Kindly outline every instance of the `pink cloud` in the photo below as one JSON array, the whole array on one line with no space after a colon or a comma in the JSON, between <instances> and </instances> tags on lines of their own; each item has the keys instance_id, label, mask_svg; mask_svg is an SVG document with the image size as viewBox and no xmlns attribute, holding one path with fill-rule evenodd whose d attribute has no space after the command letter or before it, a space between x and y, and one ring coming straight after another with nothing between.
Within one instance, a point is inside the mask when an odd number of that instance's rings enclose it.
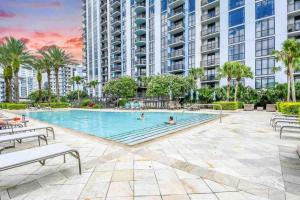
<instances>
[{"instance_id":1,"label":"pink cloud","mask_svg":"<svg viewBox=\"0 0 300 200\"><path fill-rule=\"evenodd\" d=\"M13 18L17 15L16 14L8 11L0 10L0 19L3 18Z\"/></svg>"},{"instance_id":2,"label":"pink cloud","mask_svg":"<svg viewBox=\"0 0 300 200\"><path fill-rule=\"evenodd\" d=\"M27 2L19 3L21 2L15 3L17 2L9 2L8 5L15 7L20 7L25 8L23 7L32 8L57 8L62 7L62 5L59 1L55 0L53 0L49 2Z\"/></svg>"},{"instance_id":3,"label":"pink cloud","mask_svg":"<svg viewBox=\"0 0 300 200\"><path fill-rule=\"evenodd\" d=\"M65 43L67 45L71 45L67 48L73 47L80 48L82 48L83 44L82 39L81 37L76 37L68 39Z\"/></svg>"}]
</instances>

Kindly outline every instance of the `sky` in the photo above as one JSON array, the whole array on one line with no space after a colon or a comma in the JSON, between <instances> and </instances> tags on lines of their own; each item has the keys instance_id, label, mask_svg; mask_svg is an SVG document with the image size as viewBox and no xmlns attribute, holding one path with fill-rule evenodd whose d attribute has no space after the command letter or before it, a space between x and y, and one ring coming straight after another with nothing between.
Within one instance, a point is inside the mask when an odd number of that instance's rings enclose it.
<instances>
[{"instance_id":1,"label":"sky","mask_svg":"<svg viewBox=\"0 0 300 200\"><path fill-rule=\"evenodd\" d=\"M28 49L32 53L49 46L56 45L61 47L73 56L75 60L82 61L82 31L81 0L0 0L0 43L2 43L5 37L13 36L14 37L22 40L26 45Z\"/></svg>"}]
</instances>

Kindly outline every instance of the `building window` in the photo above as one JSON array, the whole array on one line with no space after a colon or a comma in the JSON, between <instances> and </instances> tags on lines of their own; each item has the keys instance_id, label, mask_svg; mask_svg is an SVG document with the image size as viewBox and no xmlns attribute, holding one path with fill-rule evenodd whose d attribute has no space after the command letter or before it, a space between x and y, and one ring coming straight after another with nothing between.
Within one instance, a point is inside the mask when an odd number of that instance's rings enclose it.
<instances>
[{"instance_id":1,"label":"building window","mask_svg":"<svg viewBox=\"0 0 300 200\"><path fill-rule=\"evenodd\" d=\"M257 2L256 5L256 19L259 19L274 15L274 0L262 0L264 1Z\"/></svg>"},{"instance_id":2,"label":"building window","mask_svg":"<svg viewBox=\"0 0 300 200\"><path fill-rule=\"evenodd\" d=\"M231 44L241 42L245 40L245 30L244 26L240 26L238 27L237 27L229 29L229 44Z\"/></svg>"},{"instance_id":3,"label":"building window","mask_svg":"<svg viewBox=\"0 0 300 200\"><path fill-rule=\"evenodd\" d=\"M269 38L261 39L256 41L256 55L257 57L271 55L273 50L275 49L275 37L271 37Z\"/></svg>"},{"instance_id":4,"label":"building window","mask_svg":"<svg viewBox=\"0 0 300 200\"><path fill-rule=\"evenodd\" d=\"M161 8L162 12L163 12L167 10L167 1L169 0L161 0Z\"/></svg>"},{"instance_id":5,"label":"building window","mask_svg":"<svg viewBox=\"0 0 300 200\"><path fill-rule=\"evenodd\" d=\"M273 70L275 66L275 58L271 57L268 58L266 58L256 59L256 66L255 64L256 69L255 72L256 76L265 75L275 74Z\"/></svg>"},{"instance_id":6,"label":"building window","mask_svg":"<svg viewBox=\"0 0 300 200\"><path fill-rule=\"evenodd\" d=\"M266 88L270 88L275 86L275 78L274 76L271 76L267 77L259 77L255 79L255 88L258 89Z\"/></svg>"},{"instance_id":7,"label":"building window","mask_svg":"<svg viewBox=\"0 0 300 200\"><path fill-rule=\"evenodd\" d=\"M239 7L244 5L244 0L229 0L229 10Z\"/></svg>"},{"instance_id":8,"label":"building window","mask_svg":"<svg viewBox=\"0 0 300 200\"><path fill-rule=\"evenodd\" d=\"M230 12L229 15L229 25L230 27L235 26L241 24L245 23L244 22L244 8L240 8L242 9L238 9Z\"/></svg>"},{"instance_id":9,"label":"building window","mask_svg":"<svg viewBox=\"0 0 300 200\"><path fill-rule=\"evenodd\" d=\"M191 12L195 11L195 0L189 0L189 12Z\"/></svg>"},{"instance_id":10,"label":"building window","mask_svg":"<svg viewBox=\"0 0 300 200\"><path fill-rule=\"evenodd\" d=\"M242 44L240 44L234 45L229 47L229 61L242 60L245 58L245 46L243 42Z\"/></svg>"},{"instance_id":11,"label":"building window","mask_svg":"<svg viewBox=\"0 0 300 200\"><path fill-rule=\"evenodd\" d=\"M270 18L259 21L256 22L256 38L264 37L272 35L276 34L275 33L275 18L273 17L271 18Z\"/></svg>"}]
</instances>

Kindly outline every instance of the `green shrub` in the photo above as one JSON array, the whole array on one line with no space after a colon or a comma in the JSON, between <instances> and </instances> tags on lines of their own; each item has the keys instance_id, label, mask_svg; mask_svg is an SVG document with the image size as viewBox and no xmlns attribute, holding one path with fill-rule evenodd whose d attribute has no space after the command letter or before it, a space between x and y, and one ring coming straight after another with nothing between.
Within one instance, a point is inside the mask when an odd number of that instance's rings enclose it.
<instances>
[{"instance_id":1,"label":"green shrub","mask_svg":"<svg viewBox=\"0 0 300 200\"><path fill-rule=\"evenodd\" d=\"M81 101L83 102L80 103L80 107L85 107L89 105L89 104L93 101L89 99L85 99Z\"/></svg>"},{"instance_id":2,"label":"green shrub","mask_svg":"<svg viewBox=\"0 0 300 200\"><path fill-rule=\"evenodd\" d=\"M39 105L40 107L44 107L59 108L66 108L70 107L70 104L69 103L61 102L51 102L53 103L48 104L50 103L40 103Z\"/></svg>"},{"instance_id":3,"label":"green shrub","mask_svg":"<svg viewBox=\"0 0 300 200\"><path fill-rule=\"evenodd\" d=\"M299 111L300 107L300 102L282 102L279 104L280 110L283 114L293 115L297 115Z\"/></svg>"},{"instance_id":4,"label":"green shrub","mask_svg":"<svg viewBox=\"0 0 300 200\"><path fill-rule=\"evenodd\" d=\"M214 104L216 104L221 105L223 110L237 110L239 107L239 102L214 102ZM215 109L219 109L219 107L215 106Z\"/></svg>"},{"instance_id":5,"label":"green shrub","mask_svg":"<svg viewBox=\"0 0 300 200\"><path fill-rule=\"evenodd\" d=\"M92 107L94 109L100 109L104 107L100 104L97 104Z\"/></svg>"},{"instance_id":6,"label":"green shrub","mask_svg":"<svg viewBox=\"0 0 300 200\"><path fill-rule=\"evenodd\" d=\"M27 105L25 104L21 104L17 103L19 104L15 103L7 103L6 105L6 109L11 110L22 110L27 108Z\"/></svg>"},{"instance_id":7,"label":"green shrub","mask_svg":"<svg viewBox=\"0 0 300 200\"><path fill-rule=\"evenodd\" d=\"M118 103L119 107L124 107L127 102L128 104L128 100L126 99L119 99Z\"/></svg>"},{"instance_id":8,"label":"green shrub","mask_svg":"<svg viewBox=\"0 0 300 200\"><path fill-rule=\"evenodd\" d=\"M281 112L281 104L285 102L276 102L276 107L278 112Z\"/></svg>"}]
</instances>

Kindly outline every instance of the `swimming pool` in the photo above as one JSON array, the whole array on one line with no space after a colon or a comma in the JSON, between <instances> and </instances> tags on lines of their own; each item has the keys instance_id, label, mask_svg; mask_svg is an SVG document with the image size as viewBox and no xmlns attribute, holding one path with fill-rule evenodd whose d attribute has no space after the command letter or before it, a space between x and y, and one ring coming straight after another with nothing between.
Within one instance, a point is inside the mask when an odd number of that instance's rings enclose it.
<instances>
[{"instance_id":1,"label":"swimming pool","mask_svg":"<svg viewBox=\"0 0 300 200\"><path fill-rule=\"evenodd\" d=\"M28 117L63 127L72 129L100 137L131 145L137 144L160 136L181 129L210 120L215 119L218 115L210 114L163 112L145 112L144 120L138 120L138 119L142 112L101 112L95 111L73 110L72 111L38 112L31 112L26 114ZM167 125L163 122L166 122L170 116L173 116L176 121L176 125Z\"/></svg>"}]
</instances>

